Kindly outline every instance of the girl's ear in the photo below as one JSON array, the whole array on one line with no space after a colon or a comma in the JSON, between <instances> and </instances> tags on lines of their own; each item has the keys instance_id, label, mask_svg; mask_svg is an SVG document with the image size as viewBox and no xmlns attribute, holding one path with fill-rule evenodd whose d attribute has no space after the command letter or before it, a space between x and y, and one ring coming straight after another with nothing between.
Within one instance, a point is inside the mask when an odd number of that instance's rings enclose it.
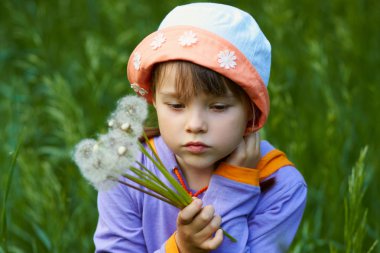
<instances>
[{"instance_id":1,"label":"girl's ear","mask_svg":"<svg viewBox=\"0 0 380 253\"><path fill-rule=\"evenodd\" d=\"M252 116L252 119L248 120L247 122L245 131L244 136L246 136L252 133L252 130L254 126L254 121Z\"/></svg>"}]
</instances>

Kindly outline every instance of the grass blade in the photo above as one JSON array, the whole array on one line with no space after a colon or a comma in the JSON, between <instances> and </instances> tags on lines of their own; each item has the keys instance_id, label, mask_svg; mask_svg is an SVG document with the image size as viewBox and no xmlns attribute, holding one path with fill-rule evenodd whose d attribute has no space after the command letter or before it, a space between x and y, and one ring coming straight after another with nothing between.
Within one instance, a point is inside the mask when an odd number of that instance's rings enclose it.
<instances>
[{"instance_id":1,"label":"grass blade","mask_svg":"<svg viewBox=\"0 0 380 253\"><path fill-rule=\"evenodd\" d=\"M7 179L5 189L3 201L3 207L1 215L1 229L0 227L1 235L1 240L4 247L5 252L7 252L7 220L6 214L7 216L6 210L6 206L9 193L13 176L18 155L19 155L20 148L23 141L23 134L21 134L21 138L20 136L15 152L13 154L9 170L8 178Z\"/></svg>"}]
</instances>

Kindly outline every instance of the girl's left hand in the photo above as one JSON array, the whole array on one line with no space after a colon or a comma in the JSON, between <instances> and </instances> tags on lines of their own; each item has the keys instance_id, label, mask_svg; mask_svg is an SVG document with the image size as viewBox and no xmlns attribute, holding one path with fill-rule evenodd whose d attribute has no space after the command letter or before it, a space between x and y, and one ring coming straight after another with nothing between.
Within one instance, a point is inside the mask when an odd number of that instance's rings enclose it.
<instances>
[{"instance_id":1,"label":"girl's left hand","mask_svg":"<svg viewBox=\"0 0 380 253\"><path fill-rule=\"evenodd\" d=\"M240 167L252 168L256 168L257 165L261 158L260 149L260 137L258 132L254 132L244 137L236 149L226 158L225 162L232 165Z\"/></svg>"}]
</instances>

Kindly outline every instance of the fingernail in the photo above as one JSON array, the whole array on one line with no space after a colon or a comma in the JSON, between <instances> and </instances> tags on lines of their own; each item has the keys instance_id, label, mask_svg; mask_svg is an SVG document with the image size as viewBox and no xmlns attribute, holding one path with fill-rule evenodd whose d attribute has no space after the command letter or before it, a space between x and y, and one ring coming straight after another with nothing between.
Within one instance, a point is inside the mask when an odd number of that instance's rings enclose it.
<instances>
[{"instance_id":1,"label":"fingernail","mask_svg":"<svg viewBox=\"0 0 380 253\"><path fill-rule=\"evenodd\" d=\"M195 205L200 206L202 205L202 201L201 200L197 198L198 199L196 199L193 201Z\"/></svg>"},{"instance_id":2,"label":"fingernail","mask_svg":"<svg viewBox=\"0 0 380 253\"><path fill-rule=\"evenodd\" d=\"M218 225L219 227L219 220L215 219L214 218L211 222L213 226L217 227Z\"/></svg>"}]
</instances>

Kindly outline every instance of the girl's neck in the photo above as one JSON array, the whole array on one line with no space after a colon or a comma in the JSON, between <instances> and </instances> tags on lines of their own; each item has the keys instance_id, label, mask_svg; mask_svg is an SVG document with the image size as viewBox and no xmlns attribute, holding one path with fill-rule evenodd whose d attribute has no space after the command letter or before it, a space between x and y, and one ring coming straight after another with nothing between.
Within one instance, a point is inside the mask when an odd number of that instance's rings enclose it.
<instances>
[{"instance_id":1,"label":"girl's neck","mask_svg":"<svg viewBox=\"0 0 380 253\"><path fill-rule=\"evenodd\" d=\"M188 186L191 189L197 191L203 188L208 185L212 175L212 171L211 174L209 171L205 172L193 171L183 170L183 173Z\"/></svg>"},{"instance_id":2,"label":"girl's neck","mask_svg":"<svg viewBox=\"0 0 380 253\"><path fill-rule=\"evenodd\" d=\"M213 168L208 168L204 169L194 168L187 166L178 161L179 165L181 166L181 170L184 177L184 179L188 187L193 190L197 191L203 188L208 185L214 170Z\"/></svg>"}]
</instances>

